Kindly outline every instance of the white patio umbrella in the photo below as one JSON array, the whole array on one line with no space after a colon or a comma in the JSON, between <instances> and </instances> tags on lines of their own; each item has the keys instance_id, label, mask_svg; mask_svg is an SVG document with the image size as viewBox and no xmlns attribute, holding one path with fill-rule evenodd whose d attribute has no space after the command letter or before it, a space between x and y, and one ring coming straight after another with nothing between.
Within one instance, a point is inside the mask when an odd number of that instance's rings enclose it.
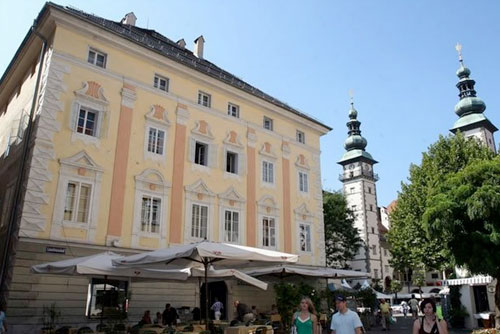
<instances>
[{"instance_id":1,"label":"white patio umbrella","mask_svg":"<svg viewBox=\"0 0 500 334\"><path fill-rule=\"evenodd\" d=\"M205 275L205 323L208 323L208 269L211 264L216 269L237 269L250 264L279 263L295 263L298 259L298 255L290 254L250 247L238 245L205 241L200 242L186 245L176 246L138 254L114 260L113 263L118 266L123 266L137 268L159 269L166 268L203 268Z\"/></svg>"},{"instance_id":2,"label":"white patio umbrella","mask_svg":"<svg viewBox=\"0 0 500 334\"><path fill-rule=\"evenodd\" d=\"M185 268L173 270L150 270L144 269L119 267L113 266L112 261L123 257L124 256L111 252L105 252L89 256L81 257L35 265L31 267L31 272L42 274L82 275L120 276L124 277L141 278L184 280L188 279L190 275L190 270Z\"/></svg>"},{"instance_id":3,"label":"white patio umbrella","mask_svg":"<svg viewBox=\"0 0 500 334\"><path fill-rule=\"evenodd\" d=\"M131 278L161 280L179 280L184 281L189 279L190 277L195 278L204 277L205 274L203 269L192 269L188 268L176 269L147 269L120 267L113 266L112 261L123 257L124 256L111 252L104 252L98 254L36 265L31 267L31 272L41 274L75 275L131 277ZM216 270L209 267L208 278L236 278L264 290L267 290L267 283L261 281L234 269Z\"/></svg>"},{"instance_id":4,"label":"white patio umbrella","mask_svg":"<svg viewBox=\"0 0 500 334\"><path fill-rule=\"evenodd\" d=\"M278 264L270 266L256 267L249 267L243 270L247 275L256 276L274 274L279 274L283 276L288 275L295 275L316 277L325 278L363 278L371 276L368 273L349 270L331 268L327 267L313 266L303 266L284 263L286 264Z\"/></svg>"}]
</instances>

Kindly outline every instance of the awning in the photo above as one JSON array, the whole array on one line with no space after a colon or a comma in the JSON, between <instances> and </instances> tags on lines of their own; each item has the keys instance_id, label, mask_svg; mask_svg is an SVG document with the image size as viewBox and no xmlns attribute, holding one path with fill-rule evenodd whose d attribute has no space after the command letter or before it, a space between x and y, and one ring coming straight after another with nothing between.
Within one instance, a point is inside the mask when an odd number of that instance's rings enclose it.
<instances>
[{"instance_id":1,"label":"awning","mask_svg":"<svg viewBox=\"0 0 500 334\"><path fill-rule=\"evenodd\" d=\"M300 265L279 264L275 265L272 265L260 267L250 267L240 270L251 276L257 276L273 274L282 274L306 276L328 278L363 278L370 277L369 273L350 270L337 269L325 267Z\"/></svg>"},{"instance_id":2,"label":"awning","mask_svg":"<svg viewBox=\"0 0 500 334\"><path fill-rule=\"evenodd\" d=\"M459 285L486 285L492 282L492 277L490 276L477 275L472 277L444 280L442 284L446 286Z\"/></svg>"}]
</instances>

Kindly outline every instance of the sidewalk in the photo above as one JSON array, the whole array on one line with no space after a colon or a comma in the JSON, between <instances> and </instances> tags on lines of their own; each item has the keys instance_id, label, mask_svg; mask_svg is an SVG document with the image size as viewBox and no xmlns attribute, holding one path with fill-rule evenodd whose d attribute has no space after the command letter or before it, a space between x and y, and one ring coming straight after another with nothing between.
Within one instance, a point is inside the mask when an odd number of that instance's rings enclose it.
<instances>
[{"instance_id":1,"label":"sidewalk","mask_svg":"<svg viewBox=\"0 0 500 334\"><path fill-rule=\"evenodd\" d=\"M382 331L381 326L372 327L366 334L411 334L413 326L413 320L411 316L406 317L400 316L396 317L397 322L394 324L392 324L389 331ZM455 329L449 328L449 334L469 334L473 331L466 329Z\"/></svg>"}]
</instances>

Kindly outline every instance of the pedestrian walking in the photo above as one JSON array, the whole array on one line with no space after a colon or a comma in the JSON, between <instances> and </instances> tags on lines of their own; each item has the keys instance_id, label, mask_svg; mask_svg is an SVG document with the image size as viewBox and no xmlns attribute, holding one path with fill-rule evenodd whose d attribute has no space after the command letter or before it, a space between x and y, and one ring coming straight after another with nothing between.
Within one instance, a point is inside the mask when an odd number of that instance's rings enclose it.
<instances>
[{"instance_id":1,"label":"pedestrian walking","mask_svg":"<svg viewBox=\"0 0 500 334\"><path fill-rule=\"evenodd\" d=\"M338 295L335 300L337 312L332 316L331 325L331 334L361 334L362 324L360 319L357 313L352 311L348 309L345 297L342 295Z\"/></svg>"},{"instance_id":2,"label":"pedestrian walking","mask_svg":"<svg viewBox=\"0 0 500 334\"><path fill-rule=\"evenodd\" d=\"M221 316L221 310L225 308L224 307L223 303L219 301L217 297L215 297L215 301L213 305L211 306L211 310L215 311L214 312L215 321L216 320L220 320Z\"/></svg>"},{"instance_id":3,"label":"pedestrian walking","mask_svg":"<svg viewBox=\"0 0 500 334\"><path fill-rule=\"evenodd\" d=\"M412 294L412 298L410 299L408 303L410 307L410 310L412 314L412 318L414 319L418 319L418 313L419 303L414 294Z\"/></svg>"},{"instance_id":4,"label":"pedestrian walking","mask_svg":"<svg viewBox=\"0 0 500 334\"><path fill-rule=\"evenodd\" d=\"M446 320L441 320L437 317L436 312L437 308L435 302L431 299L427 298L422 301L421 306L421 310L424 315L421 319L415 319L413 326L413 334L448 334L448 328Z\"/></svg>"},{"instance_id":5,"label":"pedestrian walking","mask_svg":"<svg viewBox=\"0 0 500 334\"><path fill-rule=\"evenodd\" d=\"M379 307L380 309L381 315L382 329L383 331L391 329L390 328L390 320L391 312L390 305L384 300L386 299L381 299Z\"/></svg>"},{"instance_id":6,"label":"pedestrian walking","mask_svg":"<svg viewBox=\"0 0 500 334\"><path fill-rule=\"evenodd\" d=\"M403 301L401 304L403 314L405 318L406 318L408 311L409 307L407 303Z\"/></svg>"},{"instance_id":7,"label":"pedestrian walking","mask_svg":"<svg viewBox=\"0 0 500 334\"><path fill-rule=\"evenodd\" d=\"M302 297L299 307L300 311L295 313L292 318L292 325L295 326L297 334L319 334L319 330L317 317L315 308L310 298L306 297Z\"/></svg>"}]
</instances>

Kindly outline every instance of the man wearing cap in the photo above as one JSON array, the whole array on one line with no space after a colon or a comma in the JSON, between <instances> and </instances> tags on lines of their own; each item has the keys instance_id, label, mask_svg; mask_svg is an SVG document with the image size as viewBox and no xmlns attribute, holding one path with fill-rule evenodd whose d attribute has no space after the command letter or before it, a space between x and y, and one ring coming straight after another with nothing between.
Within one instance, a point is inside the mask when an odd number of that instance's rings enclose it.
<instances>
[{"instance_id":1,"label":"man wearing cap","mask_svg":"<svg viewBox=\"0 0 500 334\"><path fill-rule=\"evenodd\" d=\"M338 295L335 299L337 312L332 316L331 325L331 334L361 334L362 323L357 313L352 311L347 308L346 298L342 295Z\"/></svg>"}]
</instances>

